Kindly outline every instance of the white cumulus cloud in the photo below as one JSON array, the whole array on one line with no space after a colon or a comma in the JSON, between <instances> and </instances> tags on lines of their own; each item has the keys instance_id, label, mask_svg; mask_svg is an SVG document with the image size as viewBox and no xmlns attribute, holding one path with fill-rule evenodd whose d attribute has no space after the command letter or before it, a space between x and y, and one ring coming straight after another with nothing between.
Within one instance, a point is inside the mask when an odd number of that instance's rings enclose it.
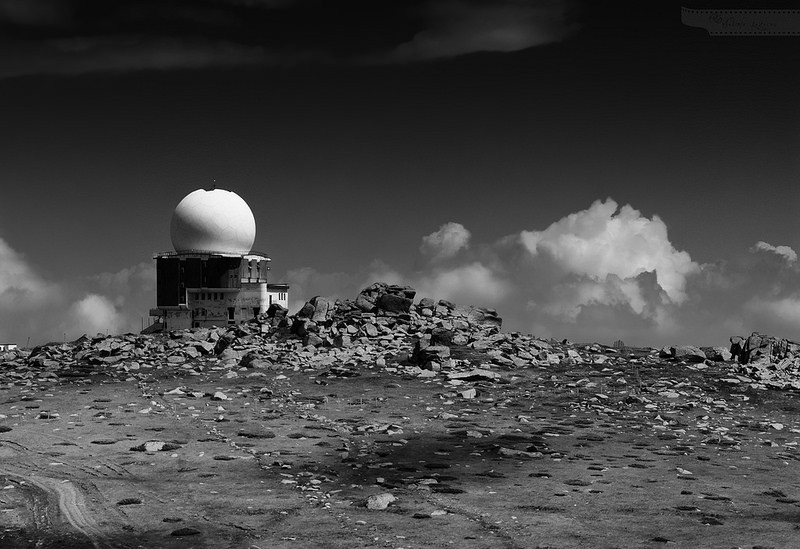
<instances>
[{"instance_id":1,"label":"white cumulus cloud","mask_svg":"<svg viewBox=\"0 0 800 549\"><path fill-rule=\"evenodd\" d=\"M440 227L438 230L424 237L423 236L420 252L434 260L449 258L455 256L459 251L468 247L471 234L462 224L454 222L448 222Z\"/></svg>"},{"instance_id":2,"label":"white cumulus cloud","mask_svg":"<svg viewBox=\"0 0 800 549\"><path fill-rule=\"evenodd\" d=\"M787 262L792 263L797 260L797 254L791 247L783 245L779 246L775 246L763 241L758 241L750 251L756 252L761 251L774 253L785 258Z\"/></svg>"},{"instance_id":3,"label":"white cumulus cloud","mask_svg":"<svg viewBox=\"0 0 800 549\"><path fill-rule=\"evenodd\" d=\"M70 309L70 329L90 335L99 333L118 334L125 323L125 319L109 298L95 294L89 294L73 304Z\"/></svg>"},{"instance_id":4,"label":"white cumulus cloud","mask_svg":"<svg viewBox=\"0 0 800 549\"><path fill-rule=\"evenodd\" d=\"M685 289L687 276L699 271L699 267L686 252L676 250L669 240L665 223L656 215L651 220L627 204L620 208L614 200L595 201L588 209L573 213L553 223L543 231L521 231L520 241L533 257L546 253L563 272L586 276L593 280L600 281L613 274L624 280L632 278L646 272L655 272L657 281L672 302L681 303L686 299Z\"/></svg>"}]
</instances>

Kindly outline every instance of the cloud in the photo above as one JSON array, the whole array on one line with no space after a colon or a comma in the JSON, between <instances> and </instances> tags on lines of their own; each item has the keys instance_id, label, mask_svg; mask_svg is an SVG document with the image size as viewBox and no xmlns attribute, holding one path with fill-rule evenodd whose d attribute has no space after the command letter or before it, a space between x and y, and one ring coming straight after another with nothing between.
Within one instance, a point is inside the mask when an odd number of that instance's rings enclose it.
<instances>
[{"instance_id":1,"label":"cloud","mask_svg":"<svg viewBox=\"0 0 800 549\"><path fill-rule=\"evenodd\" d=\"M0 309L8 314L38 308L58 299L58 290L57 286L46 281L31 268L23 256L11 248L9 244L0 237Z\"/></svg>"},{"instance_id":2,"label":"cloud","mask_svg":"<svg viewBox=\"0 0 800 549\"><path fill-rule=\"evenodd\" d=\"M358 0L338 0L335 4L308 0L211 0L206 2L149 0L98 3L87 0L0 0L1 49L15 53L0 60L0 78L39 74L75 74L145 70L199 69L208 67L263 66L305 63L383 64L447 58L473 52L505 52L516 51L565 38L572 27L567 22L567 0L552 0L532 6L524 0L499 0L492 2L469 0L369 3Z\"/></svg>"},{"instance_id":3,"label":"cloud","mask_svg":"<svg viewBox=\"0 0 800 549\"><path fill-rule=\"evenodd\" d=\"M152 261L145 262L114 272L110 272L69 280L55 282L46 279L19 253L14 250L4 239L0 238L0 339L23 345L28 344L35 345L50 341L76 338L83 334L138 332L147 317L154 297L155 275Z\"/></svg>"},{"instance_id":4,"label":"cloud","mask_svg":"<svg viewBox=\"0 0 800 549\"><path fill-rule=\"evenodd\" d=\"M790 246L774 246L763 241L758 241L751 250L753 253L761 251L773 253L783 257L787 262L792 263L797 261L797 254Z\"/></svg>"},{"instance_id":5,"label":"cloud","mask_svg":"<svg viewBox=\"0 0 800 549\"><path fill-rule=\"evenodd\" d=\"M461 250L468 247L471 234L461 223L450 222L441 226L439 230L423 237L420 249L422 254L430 257L434 260L444 259L453 257Z\"/></svg>"},{"instance_id":6,"label":"cloud","mask_svg":"<svg viewBox=\"0 0 800 549\"><path fill-rule=\"evenodd\" d=\"M118 334L125 322L122 315L109 298L95 294L89 294L73 304L70 309L69 328L91 335L98 333Z\"/></svg>"},{"instance_id":7,"label":"cloud","mask_svg":"<svg viewBox=\"0 0 800 549\"><path fill-rule=\"evenodd\" d=\"M549 1L533 3L522 1L488 2L478 2L463 0L451 0L442 2L432 2L428 6L429 27L419 32L409 41L398 46L392 55L395 59L408 61L412 60L446 58L476 52L513 52L548 43L559 41L568 35L573 29L566 16L567 4L562 1Z\"/></svg>"},{"instance_id":8,"label":"cloud","mask_svg":"<svg viewBox=\"0 0 800 549\"><path fill-rule=\"evenodd\" d=\"M522 231L520 237L522 244L533 257L543 254L549 255L554 264L565 272L584 276L597 281L604 279L610 275L615 275L622 279L630 279L648 271L655 271L657 280L671 301L679 303L686 299L685 288L687 275L698 272L699 266L692 261L688 253L675 250L668 238L666 224L656 215L650 220L627 204L620 209L614 200L608 199L604 202L597 200L586 210L571 214L552 224L543 231Z\"/></svg>"}]
</instances>

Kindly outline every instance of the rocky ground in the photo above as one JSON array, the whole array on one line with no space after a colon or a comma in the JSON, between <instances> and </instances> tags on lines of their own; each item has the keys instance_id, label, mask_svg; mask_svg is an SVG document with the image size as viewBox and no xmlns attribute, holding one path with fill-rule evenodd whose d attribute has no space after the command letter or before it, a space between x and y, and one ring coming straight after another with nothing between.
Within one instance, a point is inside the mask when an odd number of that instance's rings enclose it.
<instances>
[{"instance_id":1,"label":"rocky ground","mask_svg":"<svg viewBox=\"0 0 800 549\"><path fill-rule=\"evenodd\" d=\"M539 340L532 336L502 332L496 312L423 299L415 303L412 289L377 284L345 303L315 297L294 317L278 309L248 325L150 335L100 336L0 355L0 547L238 548L365 547L553 548L620 547L791 547L800 545L800 410L797 368L792 344L759 336L734 340L735 362L728 349L683 347L640 349Z\"/></svg>"}]
</instances>

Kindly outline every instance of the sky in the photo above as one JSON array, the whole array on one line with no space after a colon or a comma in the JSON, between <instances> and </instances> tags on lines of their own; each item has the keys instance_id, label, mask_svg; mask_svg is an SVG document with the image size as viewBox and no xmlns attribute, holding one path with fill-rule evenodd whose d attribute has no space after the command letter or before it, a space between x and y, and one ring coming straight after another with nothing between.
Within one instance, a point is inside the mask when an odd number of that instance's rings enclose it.
<instances>
[{"instance_id":1,"label":"sky","mask_svg":"<svg viewBox=\"0 0 800 549\"><path fill-rule=\"evenodd\" d=\"M698 9L748 7L740 2L589 3L576 0L175 0L0 0L0 161L0 341L31 345L89 334L139 331L155 303L154 253L171 250L168 222L177 203L190 192L213 184L237 193L249 203L258 224L254 249L272 256L271 281L290 283L291 314L315 294L349 299L375 280L408 284L425 296L498 309L506 330L575 341L657 346L672 344L726 345L730 336L760 331L800 341L800 102L800 36L716 36L681 23L681 5ZM793 6L760 1L759 9Z\"/></svg>"}]
</instances>

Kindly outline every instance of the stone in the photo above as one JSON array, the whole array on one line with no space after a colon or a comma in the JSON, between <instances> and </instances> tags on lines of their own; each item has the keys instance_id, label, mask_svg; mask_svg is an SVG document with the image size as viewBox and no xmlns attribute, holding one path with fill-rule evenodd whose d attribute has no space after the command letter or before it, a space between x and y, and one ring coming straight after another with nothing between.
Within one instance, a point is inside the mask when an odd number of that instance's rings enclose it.
<instances>
[{"instance_id":1,"label":"stone","mask_svg":"<svg viewBox=\"0 0 800 549\"><path fill-rule=\"evenodd\" d=\"M437 361L450 357L450 350L449 346L439 345L434 346L432 345L420 350L417 354L417 362L420 364L424 364L430 361Z\"/></svg>"},{"instance_id":2,"label":"stone","mask_svg":"<svg viewBox=\"0 0 800 549\"><path fill-rule=\"evenodd\" d=\"M410 308L413 303L413 299L400 295L385 293L379 297L377 304L378 308L387 311L399 313L406 313L410 311Z\"/></svg>"},{"instance_id":3,"label":"stone","mask_svg":"<svg viewBox=\"0 0 800 549\"><path fill-rule=\"evenodd\" d=\"M366 323L363 327L364 334L368 337L373 338L378 336L378 330L376 326L374 324L370 323Z\"/></svg>"},{"instance_id":4,"label":"stone","mask_svg":"<svg viewBox=\"0 0 800 549\"><path fill-rule=\"evenodd\" d=\"M431 345L443 345L448 346L453 344L453 340L455 336L455 331L441 327L437 327L432 330L431 335Z\"/></svg>"},{"instance_id":5,"label":"stone","mask_svg":"<svg viewBox=\"0 0 800 549\"><path fill-rule=\"evenodd\" d=\"M315 346L313 347L322 346L325 342L321 337L315 333L311 332L306 334L303 338L303 346Z\"/></svg>"},{"instance_id":6,"label":"stone","mask_svg":"<svg viewBox=\"0 0 800 549\"><path fill-rule=\"evenodd\" d=\"M712 347L714 348L703 349L708 359L715 362L727 362L732 360L733 356L729 349L725 347Z\"/></svg>"},{"instance_id":7,"label":"stone","mask_svg":"<svg viewBox=\"0 0 800 549\"><path fill-rule=\"evenodd\" d=\"M704 362L707 358L704 352L697 347L689 345L684 346L671 347L672 358L685 360L691 362Z\"/></svg>"},{"instance_id":8,"label":"stone","mask_svg":"<svg viewBox=\"0 0 800 549\"><path fill-rule=\"evenodd\" d=\"M741 351L738 352L738 359L741 364L760 363L768 363L782 359L787 357L789 352L789 344L788 340L754 332L743 343ZM733 338L731 338L732 342L733 348Z\"/></svg>"},{"instance_id":9,"label":"stone","mask_svg":"<svg viewBox=\"0 0 800 549\"><path fill-rule=\"evenodd\" d=\"M266 316L269 318L283 318L288 314L288 310L278 303L272 303L269 307L266 312Z\"/></svg>"},{"instance_id":10,"label":"stone","mask_svg":"<svg viewBox=\"0 0 800 549\"><path fill-rule=\"evenodd\" d=\"M375 300L371 299L361 293L356 299L355 303L356 307L363 311L367 312L371 312L376 309L376 305Z\"/></svg>"},{"instance_id":11,"label":"stone","mask_svg":"<svg viewBox=\"0 0 800 549\"><path fill-rule=\"evenodd\" d=\"M335 301L325 297L317 296L313 298L309 302L314 307L314 311L310 318L314 322L320 324L330 321L335 311Z\"/></svg>"},{"instance_id":12,"label":"stone","mask_svg":"<svg viewBox=\"0 0 800 549\"><path fill-rule=\"evenodd\" d=\"M467 322L472 326L482 329L489 329L499 331L502 325L502 319L498 316L496 311L492 309L482 308L472 308L467 314Z\"/></svg>"},{"instance_id":13,"label":"stone","mask_svg":"<svg viewBox=\"0 0 800 549\"><path fill-rule=\"evenodd\" d=\"M396 501L396 497L389 493L382 493L375 495L369 496L366 501L366 507L371 510L383 510L387 508L390 504Z\"/></svg>"},{"instance_id":14,"label":"stone","mask_svg":"<svg viewBox=\"0 0 800 549\"><path fill-rule=\"evenodd\" d=\"M335 347L340 348L348 348L352 346L352 340L350 336L343 334L337 334L333 339L333 343Z\"/></svg>"},{"instance_id":15,"label":"stone","mask_svg":"<svg viewBox=\"0 0 800 549\"><path fill-rule=\"evenodd\" d=\"M306 302L303 306L297 313L295 316L299 318L304 318L311 319L315 312L315 307L311 302Z\"/></svg>"}]
</instances>

